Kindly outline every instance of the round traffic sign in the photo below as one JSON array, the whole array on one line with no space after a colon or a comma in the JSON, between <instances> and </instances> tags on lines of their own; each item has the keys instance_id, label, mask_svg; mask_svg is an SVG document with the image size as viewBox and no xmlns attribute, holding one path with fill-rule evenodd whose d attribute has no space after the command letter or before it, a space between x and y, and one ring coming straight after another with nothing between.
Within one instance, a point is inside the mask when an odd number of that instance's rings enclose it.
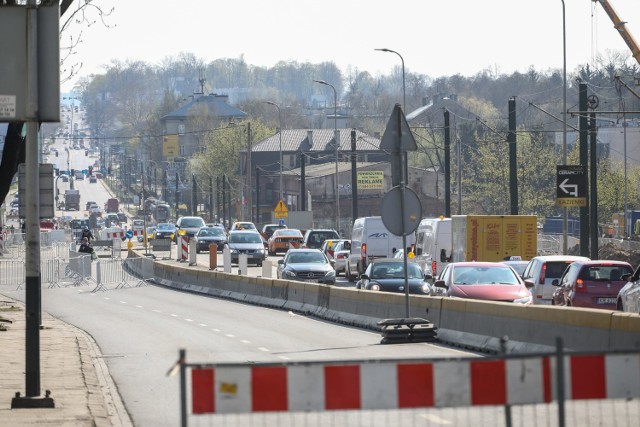
<instances>
[{"instance_id":1,"label":"round traffic sign","mask_svg":"<svg viewBox=\"0 0 640 427\"><path fill-rule=\"evenodd\" d=\"M128 230L125 234L126 238L132 239L130 238L132 238L134 234L132 230Z\"/></svg>"},{"instance_id":2,"label":"round traffic sign","mask_svg":"<svg viewBox=\"0 0 640 427\"><path fill-rule=\"evenodd\" d=\"M384 195L381 206L381 214L383 223L388 230L392 233L399 236L406 236L414 232L417 228L422 218L422 210L420 201L416 193L411 189L407 187L404 188L404 204L402 199L403 189L399 186L394 187ZM401 210L402 202L404 206L404 225L402 219Z\"/></svg>"}]
</instances>

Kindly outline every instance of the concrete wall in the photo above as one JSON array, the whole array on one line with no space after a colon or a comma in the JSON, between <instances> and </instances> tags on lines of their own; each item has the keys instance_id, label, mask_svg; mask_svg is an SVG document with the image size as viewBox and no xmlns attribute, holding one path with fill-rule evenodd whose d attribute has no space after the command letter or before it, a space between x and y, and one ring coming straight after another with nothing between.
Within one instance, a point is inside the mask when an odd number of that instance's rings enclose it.
<instances>
[{"instance_id":1,"label":"concrete wall","mask_svg":"<svg viewBox=\"0 0 640 427\"><path fill-rule=\"evenodd\" d=\"M507 347L511 352L550 351L555 345L556 337L562 337L565 347L574 350L601 350L640 349L640 315L606 310L571 308L548 306L525 306L508 303L411 295L409 316L428 319L438 327L438 336L441 341L466 348L492 352L500 351L500 339L505 336L509 338ZM309 283L244 276L208 270L168 261L156 261L153 265L153 282L167 287L192 291L259 305L288 310L345 324L379 330L377 322L383 319L405 317L405 296L401 294L368 291Z\"/></svg>"}]
</instances>

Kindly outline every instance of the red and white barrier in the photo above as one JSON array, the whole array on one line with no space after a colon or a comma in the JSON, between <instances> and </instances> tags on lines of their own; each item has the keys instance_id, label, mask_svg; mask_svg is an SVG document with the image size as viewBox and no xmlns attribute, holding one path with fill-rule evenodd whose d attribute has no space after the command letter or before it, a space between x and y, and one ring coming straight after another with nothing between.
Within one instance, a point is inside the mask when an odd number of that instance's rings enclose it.
<instances>
[{"instance_id":1,"label":"red and white barrier","mask_svg":"<svg viewBox=\"0 0 640 427\"><path fill-rule=\"evenodd\" d=\"M116 228L112 227L113 228L109 228L102 230L102 233L101 240L110 240L119 238L121 239L125 237L125 232L124 230L120 228Z\"/></svg>"},{"instance_id":2,"label":"red and white barrier","mask_svg":"<svg viewBox=\"0 0 640 427\"><path fill-rule=\"evenodd\" d=\"M192 414L215 413L238 413L272 411L306 411L388 409L546 403L555 399L555 359L551 357L529 357L521 358L438 361L433 363L409 361L334 363L303 363L292 365L238 365L191 369ZM565 356L565 399L603 399L640 397L640 354L587 355Z\"/></svg>"},{"instance_id":3,"label":"red and white barrier","mask_svg":"<svg viewBox=\"0 0 640 427\"><path fill-rule=\"evenodd\" d=\"M180 253L180 261L185 262L188 260L188 253L189 255L188 246L189 239L187 235L183 235L180 239L181 250Z\"/></svg>"}]
</instances>

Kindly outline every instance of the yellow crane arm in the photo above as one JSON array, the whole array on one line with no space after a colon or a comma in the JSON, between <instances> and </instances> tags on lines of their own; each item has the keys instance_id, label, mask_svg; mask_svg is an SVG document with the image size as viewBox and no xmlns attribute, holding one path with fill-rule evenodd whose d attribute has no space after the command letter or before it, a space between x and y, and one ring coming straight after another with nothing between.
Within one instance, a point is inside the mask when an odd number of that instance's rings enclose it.
<instances>
[{"instance_id":1,"label":"yellow crane arm","mask_svg":"<svg viewBox=\"0 0 640 427\"><path fill-rule=\"evenodd\" d=\"M631 51L632 55L640 65L640 48L631 34L627 29L624 21L621 20L613 7L608 0L591 0L600 4L607 14L613 23L615 28L619 33Z\"/></svg>"}]
</instances>

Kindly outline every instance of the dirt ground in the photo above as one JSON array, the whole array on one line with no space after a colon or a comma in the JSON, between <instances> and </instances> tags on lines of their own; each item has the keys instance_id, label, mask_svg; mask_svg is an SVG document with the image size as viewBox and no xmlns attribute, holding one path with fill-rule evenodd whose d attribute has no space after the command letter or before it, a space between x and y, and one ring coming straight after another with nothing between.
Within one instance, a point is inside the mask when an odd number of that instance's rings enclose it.
<instances>
[{"instance_id":1,"label":"dirt ground","mask_svg":"<svg viewBox=\"0 0 640 427\"><path fill-rule=\"evenodd\" d=\"M602 260L614 260L630 262L634 269L640 265L640 252L634 251L627 251L611 243L609 243L598 248L598 258ZM568 254L575 255L580 255L580 246L576 245L568 250Z\"/></svg>"}]
</instances>

